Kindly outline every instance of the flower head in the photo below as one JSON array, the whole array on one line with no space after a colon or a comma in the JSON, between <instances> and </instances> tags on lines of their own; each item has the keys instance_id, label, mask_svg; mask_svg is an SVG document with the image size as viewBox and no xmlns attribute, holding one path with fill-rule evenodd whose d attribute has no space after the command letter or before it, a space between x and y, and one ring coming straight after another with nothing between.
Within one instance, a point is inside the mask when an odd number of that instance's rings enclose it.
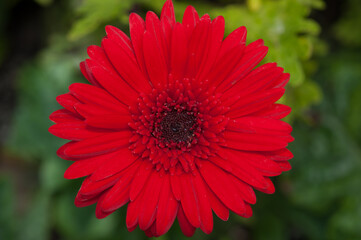
<instances>
[{"instance_id":1,"label":"flower head","mask_svg":"<svg viewBox=\"0 0 361 240\"><path fill-rule=\"evenodd\" d=\"M253 214L250 205L256 202L254 189L267 193L273 193L275 189L269 177L278 175L291 168L288 161L293 155L285 148L293 139L290 135L292 128L280 120L291 112L289 107L275 103L284 93L284 88L290 76L274 63L268 63L255 68L268 52L261 39L246 45L246 28L241 26L224 39L224 20L221 15L213 20L206 14L200 18L194 8L190 6L185 11L182 23L176 22L172 2L168 0L164 5L160 19L152 12L147 13L145 21L135 13L130 14L130 38L120 30L111 26L106 27L107 36L102 40L101 46L89 46L88 51L89 58L80 64L80 69L90 84L74 83L69 88L69 93L58 96L57 100L64 108L53 113L49 118L56 123L49 130L52 134L72 141L59 148L58 154L61 158L74 161L64 174L67 179L86 177L75 199L75 205L81 207L97 203L96 216L101 219L127 204L126 226L130 231L139 226L149 236L159 236L168 232L176 217L184 234L191 237L197 227L210 234L213 227L212 211L223 220L228 220L230 210L243 217L249 217Z\"/></svg>"}]
</instances>

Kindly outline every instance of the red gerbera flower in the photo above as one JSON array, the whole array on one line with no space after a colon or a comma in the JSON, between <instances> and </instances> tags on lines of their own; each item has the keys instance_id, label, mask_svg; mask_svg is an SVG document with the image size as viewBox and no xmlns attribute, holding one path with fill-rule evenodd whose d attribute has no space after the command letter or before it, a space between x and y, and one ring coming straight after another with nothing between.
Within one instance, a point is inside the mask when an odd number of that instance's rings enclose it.
<instances>
[{"instance_id":1,"label":"red gerbera flower","mask_svg":"<svg viewBox=\"0 0 361 240\"><path fill-rule=\"evenodd\" d=\"M135 13L130 14L130 39L120 30L111 26L106 27L107 36L103 40L101 46L89 46L88 53L90 58L80 64L82 72L90 84L75 83L70 86L69 93L58 96L57 100L64 108L53 113L49 118L56 123L49 130L52 134L72 141L62 146L57 152L61 158L74 161L64 174L67 179L86 177L75 199L75 206L82 207L97 203L96 216L102 219L127 203L126 227L131 231L138 226L149 236L160 236L168 231L176 217L184 234L191 237L197 227L210 234L213 227L212 209L221 220L228 220L230 210L243 217L249 217L253 214L250 205L257 201L253 189L272 194L275 190L269 176L276 176L291 168L288 161L293 155L286 147L293 139L290 135L292 128L280 120L292 110L287 106L275 103L284 93L284 88L290 76L274 63L268 63L254 69L268 51L261 40L246 45L246 28L241 26L224 39L224 20L221 15L213 20L206 14L200 18L194 8L190 6L185 11L182 23L176 23L172 1L168 0L164 5L160 19L152 12L148 12L145 21Z\"/></svg>"}]
</instances>

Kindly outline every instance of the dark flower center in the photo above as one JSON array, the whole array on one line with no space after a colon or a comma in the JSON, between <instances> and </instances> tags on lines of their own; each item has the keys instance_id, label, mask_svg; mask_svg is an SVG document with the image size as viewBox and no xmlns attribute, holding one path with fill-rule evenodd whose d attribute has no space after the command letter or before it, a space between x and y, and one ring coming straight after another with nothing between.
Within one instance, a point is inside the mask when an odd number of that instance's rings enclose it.
<instances>
[{"instance_id":1,"label":"dark flower center","mask_svg":"<svg viewBox=\"0 0 361 240\"><path fill-rule=\"evenodd\" d=\"M160 137L162 139L167 143L190 143L194 135L194 131L196 126L196 117L189 112L185 111L178 111L174 110L169 112L165 112L163 117L161 120L159 125Z\"/></svg>"},{"instance_id":2,"label":"dark flower center","mask_svg":"<svg viewBox=\"0 0 361 240\"><path fill-rule=\"evenodd\" d=\"M191 145L197 141L197 135L199 135L200 129L200 122L197 115L199 111L192 111L191 107L187 107L179 105L177 106L169 106L165 105L163 110L155 114L155 118L152 135L156 138L157 145L161 148L176 149L180 149L184 150L191 147Z\"/></svg>"},{"instance_id":3,"label":"dark flower center","mask_svg":"<svg viewBox=\"0 0 361 240\"><path fill-rule=\"evenodd\" d=\"M218 95L215 95L212 89L208 90L204 84L195 79L191 79L185 78L181 81L175 80L169 75L169 84L163 87L160 85L155 88L149 93L141 93L138 99L137 105L129 109L133 120L129 123L129 127L133 129L133 135L130 140L131 144L129 148L134 154L145 160L150 161L157 171L164 170L173 174L179 174L181 170L187 173L194 171L197 167L198 160L207 159L214 156L218 148L216 147L223 141L223 132L228 121L224 114L228 109L222 106Z\"/></svg>"}]
</instances>

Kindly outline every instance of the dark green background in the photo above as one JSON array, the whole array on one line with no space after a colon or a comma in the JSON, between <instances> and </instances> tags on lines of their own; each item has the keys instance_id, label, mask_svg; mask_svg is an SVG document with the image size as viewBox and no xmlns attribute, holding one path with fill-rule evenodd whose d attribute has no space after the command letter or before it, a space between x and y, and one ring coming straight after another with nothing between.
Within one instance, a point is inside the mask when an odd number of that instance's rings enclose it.
<instances>
[{"instance_id":1,"label":"dark green background","mask_svg":"<svg viewBox=\"0 0 361 240\"><path fill-rule=\"evenodd\" d=\"M200 14L208 13L213 17L221 14L225 17L227 34L238 26L245 25L248 30L248 43L261 37L270 48L265 61L276 61L292 75L285 97L280 101L292 106L293 112L286 120L293 124L295 141L289 146L295 156L291 161L293 167L291 171L273 179L277 187L274 195L259 194L252 219L244 219L232 214L228 223L216 219L213 233L209 235L197 230L193 239L216 239L223 240L240 239L273 240L334 239L361 240L361 68L361 1L357 0L247 0L214 0L182 1L175 1L176 15L179 21L187 4L193 4ZM125 208L102 220L95 219L94 207L76 208L73 201L82 180L65 180L62 175L70 163L57 157L55 153L58 147L65 142L49 134L47 130L51 123L48 119L49 114L60 107L54 99L58 95L67 92L67 88L71 83L84 81L78 68L79 62L86 58L86 46L93 44L100 44L105 25L110 24L128 32L128 12L135 11L144 17L147 10L152 10L159 14L164 0L1 0L0 5L0 240L87 239L147 239L139 229L129 234L125 226ZM181 233L178 224L174 224L169 233L159 239L186 239Z\"/></svg>"}]
</instances>

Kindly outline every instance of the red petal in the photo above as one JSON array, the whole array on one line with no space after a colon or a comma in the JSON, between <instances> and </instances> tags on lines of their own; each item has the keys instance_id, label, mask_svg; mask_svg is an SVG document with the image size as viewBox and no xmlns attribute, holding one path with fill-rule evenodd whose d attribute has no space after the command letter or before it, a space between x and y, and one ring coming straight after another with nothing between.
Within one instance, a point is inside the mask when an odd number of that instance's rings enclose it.
<instances>
[{"instance_id":1,"label":"red petal","mask_svg":"<svg viewBox=\"0 0 361 240\"><path fill-rule=\"evenodd\" d=\"M276 176L282 173L283 170L277 164L277 163L271 160L262 154L239 152L241 151L235 151L231 150L232 154L233 153L238 156L235 158L239 159L240 166L244 161L245 161L260 171L262 175L267 176Z\"/></svg>"},{"instance_id":2,"label":"red petal","mask_svg":"<svg viewBox=\"0 0 361 240\"><path fill-rule=\"evenodd\" d=\"M165 86L167 83L168 74L167 67L164 56L163 56L155 35L147 30L144 35L143 42L143 48L146 67L149 75L150 79L154 86Z\"/></svg>"},{"instance_id":3,"label":"red petal","mask_svg":"<svg viewBox=\"0 0 361 240\"><path fill-rule=\"evenodd\" d=\"M106 33L108 38L112 40L118 44L126 53L127 55L132 56L133 53L134 55L133 49L131 45L131 42L129 38L124 32L117 28L113 26L109 25L108 24L105 28Z\"/></svg>"},{"instance_id":4,"label":"red petal","mask_svg":"<svg viewBox=\"0 0 361 240\"><path fill-rule=\"evenodd\" d=\"M189 78L194 78L197 74L202 64L208 56L206 54L208 49L207 48L208 38L210 38L210 30L211 22L209 18L202 18L193 31L189 41L189 45L188 62L186 71L185 75Z\"/></svg>"},{"instance_id":5,"label":"red petal","mask_svg":"<svg viewBox=\"0 0 361 240\"><path fill-rule=\"evenodd\" d=\"M173 4L171 0L168 0L164 5L162 10L161 17L161 24L164 36L165 43L166 47L165 52L166 50L165 58L166 56L166 62L169 63L170 59L170 47L171 43L172 33L174 26L176 23L175 17Z\"/></svg>"},{"instance_id":6,"label":"red petal","mask_svg":"<svg viewBox=\"0 0 361 240\"><path fill-rule=\"evenodd\" d=\"M77 115L79 114L74 114L74 113L66 109L59 109L61 110L54 111L49 117L50 120L56 123L72 122L77 120L81 120L81 116Z\"/></svg>"},{"instance_id":7,"label":"red petal","mask_svg":"<svg viewBox=\"0 0 361 240\"><path fill-rule=\"evenodd\" d=\"M222 202L230 209L234 212L238 214L242 214L245 210L245 206L238 188L234 185L232 179L233 177L211 163L206 161L205 160L200 168L200 171L204 179L207 184Z\"/></svg>"},{"instance_id":8,"label":"red petal","mask_svg":"<svg viewBox=\"0 0 361 240\"><path fill-rule=\"evenodd\" d=\"M118 152L113 152L113 153L101 155L81 160L79 160L75 162L65 171L64 176L67 179L73 179L83 177L91 174L103 164L108 161L112 159L112 157Z\"/></svg>"},{"instance_id":9,"label":"red petal","mask_svg":"<svg viewBox=\"0 0 361 240\"><path fill-rule=\"evenodd\" d=\"M82 61L80 64L80 69L82 73L89 82L90 83L95 86L100 87L101 87L101 86L96 79L95 79L88 66L86 63L86 61Z\"/></svg>"},{"instance_id":10,"label":"red petal","mask_svg":"<svg viewBox=\"0 0 361 240\"><path fill-rule=\"evenodd\" d=\"M135 200L143 189L152 171L152 167L154 167L147 161L143 161L143 162L136 174L131 184L130 189L130 198L133 202Z\"/></svg>"},{"instance_id":11,"label":"red petal","mask_svg":"<svg viewBox=\"0 0 361 240\"><path fill-rule=\"evenodd\" d=\"M116 73L105 68L97 64L91 60L86 60L94 76L103 87L113 96L125 105L129 105L133 104L136 100L138 93L131 87Z\"/></svg>"},{"instance_id":12,"label":"red petal","mask_svg":"<svg viewBox=\"0 0 361 240\"><path fill-rule=\"evenodd\" d=\"M232 155L225 149L221 149L218 154L227 161L232 168L230 172L231 173L236 177L241 180L251 185L252 186L260 188L264 188L266 187L266 183L265 179L261 173L246 161L241 158L238 160L232 153ZM222 165L216 165L219 167L223 169ZM216 158L218 157L213 157ZM242 162L237 162L240 161Z\"/></svg>"},{"instance_id":13,"label":"red petal","mask_svg":"<svg viewBox=\"0 0 361 240\"><path fill-rule=\"evenodd\" d=\"M178 209L179 203L175 199L173 194L171 190L170 180L170 176L171 175L167 174L162 178L164 178L163 182L163 186L160 194L156 218L156 234L159 236L164 234L169 230L173 223L175 219Z\"/></svg>"},{"instance_id":14,"label":"red petal","mask_svg":"<svg viewBox=\"0 0 361 240\"><path fill-rule=\"evenodd\" d=\"M140 70L135 57L133 53L129 55L125 49L117 44L116 42L110 39L104 38L102 42L102 45L107 55L121 77L130 85L135 89L139 90L141 92L149 92L151 88L148 81Z\"/></svg>"},{"instance_id":15,"label":"red petal","mask_svg":"<svg viewBox=\"0 0 361 240\"><path fill-rule=\"evenodd\" d=\"M164 4L162 9L161 16L161 21L169 21L172 27L174 25L176 20L175 19L174 8L173 4L171 0L167 0Z\"/></svg>"},{"instance_id":16,"label":"red petal","mask_svg":"<svg viewBox=\"0 0 361 240\"><path fill-rule=\"evenodd\" d=\"M144 195L142 201L142 206L139 213L139 225L140 229L145 230L149 228L155 219L158 202L161 188L163 184L163 178L160 178L159 173L155 171L153 171L150 177L148 182L143 191L144 191Z\"/></svg>"},{"instance_id":17,"label":"red petal","mask_svg":"<svg viewBox=\"0 0 361 240\"><path fill-rule=\"evenodd\" d=\"M222 143L222 145L231 148L240 150L251 151L271 151L281 149L287 147L288 143L294 139L290 136L283 137L277 136L273 136L261 134L257 134L239 133L229 131L225 131L224 135L225 143Z\"/></svg>"},{"instance_id":18,"label":"red petal","mask_svg":"<svg viewBox=\"0 0 361 240\"><path fill-rule=\"evenodd\" d=\"M193 179L193 185L197 194L197 196L199 204L199 208L201 223L200 227L206 234L210 234L212 232L213 228L213 218L211 206L209 200L208 193L209 193L205 187L205 185L204 181L198 172L195 177Z\"/></svg>"},{"instance_id":19,"label":"red petal","mask_svg":"<svg viewBox=\"0 0 361 240\"><path fill-rule=\"evenodd\" d=\"M218 58L218 60L212 69L208 76L209 80L212 85L217 86L223 82L226 78L228 75L232 73L239 62L242 58L244 50L244 45L240 44L230 50L225 54L224 54L222 58Z\"/></svg>"},{"instance_id":20,"label":"red petal","mask_svg":"<svg viewBox=\"0 0 361 240\"><path fill-rule=\"evenodd\" d=\"M291 108L288 106L281 104L272 104L252 114L254 116L264 117L276 119L281 119L288 115L291 111Z\"/></svg>"},{"instance_id":21,"label":"red petal","mask_svg":"<svg viewBox=\"0 0 361 240\"><path fill-rule=\"evenodd\" d=\"M238 101L230 101L229 103L225 103L225 105L232 105L232 107L230 111L228 116L232 118L239 118L239 117L247 115L260 110L263 108L267 107L275 102L283 96L285 90L281 88L275 88L277 89L273 89L262 91L256 94L257 93L244 97L243 97Z\"/></svg>"},{"instance_id":22,"label":"red petal","mask_svg":"<svg viewBox=\"0 0 361 240\"><path fill-rule=\"evenodd\" d=\"M257 48L250 50L248 49L250 49L252 45L250 44L245 48L245 52L241 60L239 61L232 74L229 75L220 85L218 89L221 91L223 91L227 89L233 85L239 80L243 78L247 74L265 57L268 51L268 47L264 46L261 46Z\"/></svg>"},{"instance_id":23,"label":"red petal","mask_svg":"<svg viewBox=\"0 0 361 240\"><path fill-rule=\"evenodd\" d=\"M182 192L181 187L181 181L180 176L176 175L171 175L171 179L170 177L171 183L172 191L174 195L176 200L180 201L181 199Z\"/></svg>"},{"instance_id":24,"label":"red petal","mask_svg":"<svg viewBox=\"0 0 361 240\"><path fill-rule=\"evenodd\" d=\"M104 212L102 208L101 209L101 204L104 199L105 195L110 191L108 190L104 192L100 197L96 206L96 208L95 212L96 218L101 219L105 218L106 217L115 211Z\"/></svg>"},{"instance_id":25,"label":"red petal","mask_svg":"<svg viewBox=\"0 0 361 240\"><path fill-rule=\"evenodd\" d=\"M101 166L99 166L97 170L92 174L91 179L95 181L99 181L99 180L107 178L124 170L131 165L137 160L137 156L134 156L130 150L126 148L118 151L113 155L112 156L111 161L109 161L103 162Z\"/></svg>"},{"instance_id":26,"label":"red petal","mask_svg":"<svg viewBox=\"0 0 361 240\"><path fill-rule=\"evenodd\" d=\"M247 30L244 26L241 26L228 35L223 42L219 53L219 57L223 57L224 53L225 54L238 45L245 45L246 42Z\"/></svg>"},{"instance_id":27,"label":"red petal","mask_svg":"<svg viewBox=\"0 0 361 240\"><path fill-rule=\"evenodd\" d=\"M262 153L270 159L274 161L286 161L294 157L291 151L285 148L280 150L269 152Z\"/></svg>"},{"instance_id":28,"label":"red petal","mask_svg":"<svg viewBox=\"0 0 361 240\"><path fill-rule=\"evenodd\" d=\"M132 120L130 116L130 115L111 114L107 114L105 115L91 116L87 117L86 121L85 121L88 125L99 128L112 129L120 129L124 130L129 128L128 123Z\"/></svg>"},{"instance_id":29,"label":"red petal","mask_svg":"<svg viewBox=\"0 0 361 240\"><path fill-rule=\"evenodd\" d=\"M183 210L182 206L180 206L178 212L177 216L178 222L180 226L182 232L185 236L190 237L194 234L196 228L191 225L187 219Z\"/></svg>"},{"instance_id":30,"label":"red petal","mask_svg":"<svg viewBox=\"0 0 361 240\"><path fill-rule=\"evenodd\" d=\"M290 74L288 73L284 73L276 80L278 81L275 81L272 85L272 87L276 88L277 87L284 88L289 81L290 77Z\"/></svg>"},{"instance_id":31,"label":"red petal","mask_svg":"<svg viewBox=\"0 0 361 240\"><path fill-rule=\"evenodd\" d=\"M116 71L106 54L103 48L95 45L92 45L88 47L87 52L90 58L94 61L99 65L103 67L109 71L116 73Z\"/></svg>"},{"instance_id":32,"label":"red petal","mask_svg":"<svg viewBox=\"0 0 361 240\"><path fill-rule=\"evenodd\" d=\"M181 204L185 214L190 223L195 227L200 227L201 222L200 221L199 204L196 191L193 185L192 176L191 174L183 174L181 175L180 176L180 180L182 193L181 198Z\"/></svg>"},{"instance_id":33,"label":"red petal","mask_svg":"<svg viewBox=\"0 0 361 240\"><path fill-rule=\"evenodd\" d=\"M254 188L257 190L267 194L273 194L275 192L275 188L272 181L268 178L265 178L266 182L267 183L265 188L260 189L258 188Z\"/></svg>"},{"instance_id":34,"label":"red petal","mask_svg":"<svg viewBox=\"0 0 361 240\"><path fill-rule=\"evenodd\" d=\"M57 151L58 152L56 152L59 157L66 160L77 160L82 158L80 157L74 157L68 156L65 154L65 150L70 146L76 143L76 141L73 141L69 142L61 146Z\"/></svg>"},{"instance_id":35,"label":"red petal","mask_svg":"<svg viewBox=\"0 0 361 240\"><path fill-rule=\"evenodd\" d=\"M71 140L82 140L90 138L92 138L106 134L105 132L101 132L87 127L87 124L82 121L78 120L79 121L66 122L60 123L53 125L49 128L49 132L54 135L60 138Z\"/></svg>"},{"instance_id":36,"label":"red petal","mask_svg":"<svg viewBox=\"0 0 361 240\"><path fill-rule=\"evenodd\" d=\"M257 68L252 71L246 76L244 78L240 79L236 82L234 86L231 86L229 93L231 95L236 92L241 91L244 96L246 93L253 92L268 88L267 89L284 87L289 79L289 73L283 73L284 69L280 67L277 67L277 63L267 63ZM258 50L256 49L248 52L249 55Z\"/></svg>"},{"instance_id":37,"label":"red petal","mask_svg":"<svg viewBox=\"0 0 361 240\"><path fill-rule=\"evenodd\" d=\"M117 114L121 114L123 115L128 114L127 110L120 108L116 112L112 110L105 108L102 107L98 105L90 104L86 104L78 103L74 105L75 110L83 117L86 118L99 115L105 115L117 113Z\"/></svg>"},{"instance_id":38,"label":"red petal","mask_svg":"<svg viewBox=\"0 0 361 240\"><path fill-rule=\"evenodd\" d=\"M221 157L215 156L217 157L213 157L209 158L209 161L213 163L218 166L219 166L224 170L228 172L232 172L232 167L231 163Z\"/></svg>"},{"instance_id":39,"label":"red petal","mask_svg":"<svg viewBox=\"0 0 361 240\"><path fill-rule=\"evenodd\" d=\"M261 66L250 72L247 76L243 78L238 81L233 85L223 94L222 99L226 99L236 94L244 96L248 95L261 90L273 88L274 84L272 84L278 80L282 75L283 69L278 67L275 63L268 63Z\"/></svg>"},{"instance_id":40,"label":"red petal","mask_svg":"<svg viewBox=\"0 0 361 240\"><path fill-rule=\"evenodd\" d=\"M277 164L281 167L283 171L288 171L292 169L290 168L292 168L290 163L286 161L280 161L282 162L277 162Z\"/></svg>"},{"instance_id":41,"label":"red petal","mask_svg":"<svg viewBox=\"0 0 361 240\"><path fill-rule=\"evenodd\" d=\"M82 195L87 195L91 196L96 195L102 192L112 186L117 182L120 177L120 174L117 174L105 179L100 181L95 181L91 180L91 176L89 176L84 180L80 189L79 192Z\"/></svg>"},{"instance_id":42,"label":"red petal","mask_svg":"<svg viewBox=\"0 0 361 240\"><path fill-rule=\"evenodd\" d=\"M184 73L186 66L188 55L188 40L186 34L185 29L183 25L179 23L176 23L174 27L172 38L171 47L171 58L170 62L171 72L174 77L175 80L182 80L184 76Z\"/></svg>"},{"instance_id":43,"label":"red petal","mask_svg":"<svg viewBox=\"0 0 361 240\"><path fill-rule=\"evenodd\" d=\"M89 206L95 203L99 200L100 196L101 195L98 195L92 198L84 200L80 198L81 194L78 193L76 197L75 196L74 205L77 207L84 207Z\"/></svg>"},{"instance_id":44,"label":"red petal","mask_svg":"<svg viewBox=\"0 0 361 240\"><path fill-rule=\"evenodd\" d=\"M226 128L231 131L246 133L277 135L285 136L291 134L292 128L288 123L275 119L255 117L250 116L248 117L244 117L236 119L230 120Z\"/></svg>"},{"instance_id":45,"label":"red petal","mask_svg":"<svg viewBox=\"0 0 361 240\"><path fill-rule=\"evenodd\" d=\"M246 207L245 213L242 215L241 216L245 218L249 218L252 217L253 214L252 209L250 205L246 203L245 205Z\"/></svg>"},{"instance_id":46,"label":"red petal","mask_svg":"<svg viewBox=\"0 0 361 240\"><path fill-rule=\"evenodd\" d=\"M153 223L148 229L144 230L145 233L148 238L150 238L154 236L156 236L156 222L153 222Z\"/></svg>"},{"instance_id":47,"label":"red petal","mask_svg":"<svg viewBox=\"0 0 361 240\"><path fill-rule=\"evenodd\" d=\"M139 215L140 209L143 199L142 200L143 194L141 194L141 196L135 200L134 201L130 201L127 208L126 223L128 230L135 230L133 229L137 226Z\"/></svg>"},{"instance_id":48,"label":"red petal","mask_svg":"<svg viewBox=\"0 0 361 240\"><path fill-rule=\"evenodd\" d=\"M140 68L144 74L147 74L145 66L145 64L143 52L143 37L145 30L145 23L143 19L138 15L134 13L131 13L129 18L129 22L130 34L133 47L137 60L138 64Z\"/></svg>"},{"instance_id":49,"label":"red petal","mask_svg":"<svg viewBox=\"0 0 361 240\"><path fill-rule=\"evenodd\" d=\"M255 41L250 43L251 44L248 44L245 52L248 53L254 51L255 49L259 49L260 47L264 47L264 43L263 39L259 39Z\"/></svg>"},{"instance_id":50,"label":"red petal","mask_svg":"<svg viewBox=\"0 0 361 240\"><path fill-rule=\"evenodd\" d=\"M134 164L125 171L124 174L118 181L104 196L103 200L99 203L101 208L104 212L111 212L121 207L128 202L129 202L129 189L130 183L134 176L135 172L138 168L139 166L139 162L138 164Z\"/></svg>"},{"instance_id":51,"label":"red petal","mask_svg":"<svg viewBox=\"0 0 361 240\"><path fill-rule=\"evenodd\" d=\"M92 138L81 141L68 146L64 151L64 155L72 157L88 157L102 154L111 152L124 147L128 146L129 142L129 138L131 137L131 133L127 131L123 131L125 132L120 132L110 133L103 135L99 137Z\"/></svg>"},{"instance_id":52,"label":"red petal","mask_svg":"<svg viewBox=\"0 0 361 240\"><path fill-rule=\"evenodd\" d=\"M217 17L212 21L210 35L208 39L209 42L207 46L207 55L200 68L197 79L199 79L204 80L205 78L212 68L216 60L219 53L220 47L221 47L224 34L224 30L225 26L224 18L222 16L218 16L220 17Z\"/></svg>"},{"instance_id":53,"label":"red petal","mask_svg":"<svg viewBox=\"0 0 361 240\"><path fill-rule=\"evenodd\" d=\"M184 12L182 24L185 26L187 35L190 36L192 33L195 27L199 22L199 16L194 7L192 6L188 6Z\"/></svg>"},{"instance_id":54,"label":"red petal","mask_svg":"<svg viewBox=\"0 0 361 240\"><path fill-rule=\"evenodd\" d=\"M57 102L63 107L73 113L77 115L78 115L74 108L74 105L80 101L76 99L76 98L69 93L65 93L67 94L63 94L56 97Z\"/></svg>"},{"instance_id":55,"label":"red petal","mask_svg":"<svg viewBox=\"0 0 361 240\"><path fill-rule=\"evenodd\" d=\"M88 104L93 105L97 105L104 108L117 112L118 109L125 108L125 106L119 103L119 101L112 97L109 93L102 89L88 84L79 83L75 83L71 85L70 85L69 89L72 94L82 102Z\"/></svg>"},{"instance_id":56,"label":"red petal","mask_svg":"<svg viewBox=\"0 0 361 240\"><path fill-rule=\"evenodd\" d=\"M254 191L252 187L246 183L236 178L233 178L234 185L238 188L242 197L246 204L247 206L247 203L251 204L255 204L256 202L256 196Z\"/></svg>"},{"instance_id":57,"label":"red petal","mask_svg":"<svg viewBox=\"0 0 361 240\"><path fill-rule=\"evenodd\" d=\"M213 192L206 183L205 186L207 193L208 200L210 201L210 204L213 210L218 217L224 221L227 221L229 217L229 211L228 209Z\"/></svg>"},{"instance_id":58,"label":"red petal","mask_svg":"<svg viewBox=\"0 0 361 240\"><path fill-rule=\"evenodd\" d=\"M146 17L146 32L149 32L150 34L154 40L154 44L152 48L153 49L158 49L158 53L160 57L159 60L163 61L166 67L165 69L166 71L169 65L169 47L166 42L164 30L158 17L154 12L148 11ZM144 52L146 55L146 50L144 47ZM145 59L147 65L147 60L145 57ZM149 70L148 68L148 72L149 74Z\"/></svg>"}]
</instances>

